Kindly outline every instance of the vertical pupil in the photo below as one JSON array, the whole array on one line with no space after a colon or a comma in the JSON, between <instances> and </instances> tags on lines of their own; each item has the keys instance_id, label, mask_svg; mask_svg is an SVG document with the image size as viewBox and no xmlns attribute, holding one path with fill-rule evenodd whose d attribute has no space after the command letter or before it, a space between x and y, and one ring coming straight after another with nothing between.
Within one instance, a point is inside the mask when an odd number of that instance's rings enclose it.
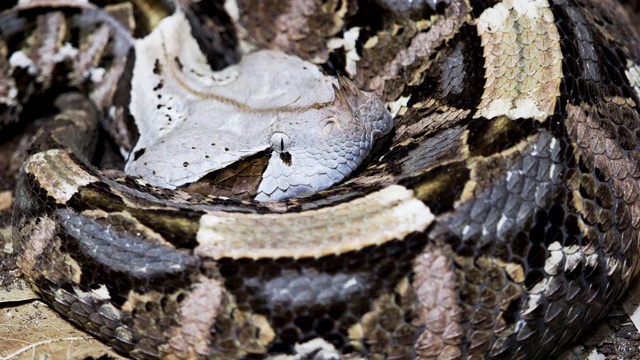
<instances>
[{"instance_id":1,"label":"vertical pupil","mask_svg":"<svg viewBox=\"0 0 640 360\"><path fill-rule=\"evenodd\" d=\"M291 146L291 141L290 137L286 134L280 131L275 131L271 136L269 143L270 148L274 151L279 153L283 153L287 151Z\"/></svg>"}]
</instances>

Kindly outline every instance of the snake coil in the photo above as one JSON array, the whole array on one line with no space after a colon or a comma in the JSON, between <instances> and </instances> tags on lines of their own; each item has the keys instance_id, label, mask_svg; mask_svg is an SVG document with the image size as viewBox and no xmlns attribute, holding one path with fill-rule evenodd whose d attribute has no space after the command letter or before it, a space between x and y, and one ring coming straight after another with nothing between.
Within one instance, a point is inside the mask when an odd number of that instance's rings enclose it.
<instances>
[{"instance_id":1,"label":"snake coil","mask_svg":"<svg viewBox=\"0 0 640 360\"><path fill-rule=\"evenodd\" d=\"M152 28L154 11L123 2L100 9L90 3L54 0L45 8L36 2L23 2L0 14L0 105L5 123L16 121L39 94L66 89L81 90L57 98L58 115L40 128L24 160L15 194L13 234L20 269L46 301L68 319L125 354L137 358L253 359L266 357L372 359L546 359L578 336L622 295L639 268L640 190L640 36L624 3L610 0L444 0L420 2L315 0L270 2L237 0L226 10L218 2L180 2L212 67L219 68L238 60L240 43L283 51L320 64L326 73L348 75L359 88L378 94L396 117L392 137L384 149L352 178L310 197L263 203L160 189L135 178L99 169L92 161L99 126L130 150L133 143L127 108L131 75L132 24Z\"/></svg>"}]
</instances>

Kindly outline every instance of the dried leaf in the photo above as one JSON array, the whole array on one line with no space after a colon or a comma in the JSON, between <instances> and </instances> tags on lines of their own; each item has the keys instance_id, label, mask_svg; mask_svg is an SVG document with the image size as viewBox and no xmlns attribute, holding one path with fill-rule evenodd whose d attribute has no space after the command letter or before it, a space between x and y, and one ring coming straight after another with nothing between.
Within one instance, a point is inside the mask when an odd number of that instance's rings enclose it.
<instances>
[{"instance_id":1,"label":"dried leaf","mask_svg":"<svg viewBox=\"0 0 640 360\"><path fill-rule=\"evenodd\" d=\"M84 359L88 357L98 358L106 355L111 359L125 359L114 352L107 346L96 340L90 335L77 329L44 304L38 301L34 301L0 309L0 358L8 360L27 359Z\"/></svg>"}]
</instances>

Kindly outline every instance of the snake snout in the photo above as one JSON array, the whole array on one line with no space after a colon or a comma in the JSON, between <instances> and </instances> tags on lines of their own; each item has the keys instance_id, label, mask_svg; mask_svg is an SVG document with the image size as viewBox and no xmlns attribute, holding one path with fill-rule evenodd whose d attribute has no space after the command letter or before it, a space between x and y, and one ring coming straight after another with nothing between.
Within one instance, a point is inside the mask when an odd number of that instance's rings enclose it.
<instances>
[{"instance_id":1,"label":"snake snout","mask_svg":"<svg viewBox=\"0 0 640 360\"><path fill-rule=\"evenodd\" d=\"M378 120L374 121L374 132L373 130L374 139L380 138L390 133L394 126L394 118L379 100L381 110L378 112L380 115Z\"/></svg>"},{"instance_id":2,"label":"snake snout","mask_svg":"<svg viewBox=\"0 0 640 360\"><path fill-rule=\"evenodd\" d=\"M394 126L394 118L380 99L373 94L368 94L370 98L365 110L361 112L370 118L364 120L370 124L371 130L372 141L378 140L384 137L390 133Z\"/></svg>"}]
</instances>

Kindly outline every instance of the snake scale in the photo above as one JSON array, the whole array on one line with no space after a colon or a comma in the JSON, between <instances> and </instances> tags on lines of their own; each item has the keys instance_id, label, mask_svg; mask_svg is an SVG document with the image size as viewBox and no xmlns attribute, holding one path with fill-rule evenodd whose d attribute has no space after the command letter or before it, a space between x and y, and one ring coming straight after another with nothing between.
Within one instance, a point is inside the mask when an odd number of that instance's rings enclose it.
<instances>
[{"instance_id":1,"label":"snake scale","mask_svg":"<svg viewBox=\"0 0 640 360\"><path fill-rule=\"evenodd\" d=\"M144 359L256 359L265 357L300 359L546 359L583 333L625 290L640 267L640 118L640 38L627 2L608 0L394 0L202 1L156 2L22 1L0 12L0 110L5 131L26 118L55 114L41 124L26 153L16 186L12 221L14 246L22 272L44 299L66 318L128 356ZM319 65L324 74L348 76L358 88L377 94L396 117L389 141L347 180L309 197L262 203L229 197L161 189L112 169L98 158L110 141L132 149L136 130L127 108L132 76L132 38L145 35L177 6L183 9L213 70L239 62L246 45L285 52Z\"/></svg>"}]
</instances>

